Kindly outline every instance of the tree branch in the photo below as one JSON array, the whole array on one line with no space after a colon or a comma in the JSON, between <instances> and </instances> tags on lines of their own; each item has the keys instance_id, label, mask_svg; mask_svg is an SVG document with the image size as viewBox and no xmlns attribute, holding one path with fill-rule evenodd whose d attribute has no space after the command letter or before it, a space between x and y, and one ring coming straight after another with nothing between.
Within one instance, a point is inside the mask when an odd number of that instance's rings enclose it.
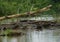
<instances>
[{"instance_id":1,"label":"tree branch","mask_svg":"<svg viewBox=\"0 0 60 42\"><path fill-rule=\"evenodd\" d=\"M0 20L8 19L11 18L18 17L26 15L33 15L38 13L42 13L42 12L50 10L50 7L52 7L52 5L49 5L41 9L35 11L22 13L23 14L17 14L6 16L0 17Z\"/></svg>"}]
</instances>

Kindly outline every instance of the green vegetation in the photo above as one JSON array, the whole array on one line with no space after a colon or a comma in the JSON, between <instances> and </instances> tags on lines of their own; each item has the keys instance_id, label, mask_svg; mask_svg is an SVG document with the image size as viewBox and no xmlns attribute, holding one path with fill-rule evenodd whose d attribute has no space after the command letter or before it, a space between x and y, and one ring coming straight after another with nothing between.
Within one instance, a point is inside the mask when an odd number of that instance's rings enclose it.
<instances>
[{"instance_id":1,"label":"green vegetation","mask_svg":"<svg viewBox=\"0 0 60 42\"><path fill-rule=\"evenodd\" d=\"M11 34L12 33L12 29L6 29L5 32L4 30L2 34L4 35Z\"/></svg>"},{"instance_id":2,"label":"green vegetation","mask_svg":"<svg viewBox=\"0 0 60 42\"><path fill-rule=\"evenodd\" d=\"M0 0L0 16L4 16L8 15L21 13L25 12L32 11L43 8L44 7L50 4L54 5L53 6L51 10L43 13L44 14L57 14L58 17L60 13L59 10L60 12L60 0Z\"/></svg>"}]
</instances>

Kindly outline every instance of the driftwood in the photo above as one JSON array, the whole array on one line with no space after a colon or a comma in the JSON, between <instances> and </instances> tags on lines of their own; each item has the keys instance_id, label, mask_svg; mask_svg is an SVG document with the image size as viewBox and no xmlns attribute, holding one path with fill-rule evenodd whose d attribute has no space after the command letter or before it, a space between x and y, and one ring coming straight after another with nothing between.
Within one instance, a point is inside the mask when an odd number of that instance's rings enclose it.
<instances>
[{"instance_id":1,"label":"driftwood","mask_svg":"<svg viewBox=\"0 0 60 42\"><path fill-rule=\"evenodd\" d=\"M52 5L49 5L45 7L36 11L29 12L21 13L22 14L17 14L6 16L0 17L0 20L9 19L10 18L19 17L27 15L27 16L31 15L31 16L38 13L42 13L42 12L50 10L50 7L52 7Z\"/></svg>"},{"instance_id":2,"label":"driftwood","mask_svg":"<svg viewBox=\"0 0 60 42\"><path fill-rule=\"evenodd\" d=\"M26 30L26 29L42 29L43 28L47 29L47 28L50 29L50 27L57 27L58 28L60 27L60 23L54 22L52 21L21 20L20 22L11 23L11 24L2 24L0 25L0 30L4 29L3 30L6 30L6 29L19 30L20 29ZM49 28L48 27L49 27Z\"/></svg>"}]
</instances>

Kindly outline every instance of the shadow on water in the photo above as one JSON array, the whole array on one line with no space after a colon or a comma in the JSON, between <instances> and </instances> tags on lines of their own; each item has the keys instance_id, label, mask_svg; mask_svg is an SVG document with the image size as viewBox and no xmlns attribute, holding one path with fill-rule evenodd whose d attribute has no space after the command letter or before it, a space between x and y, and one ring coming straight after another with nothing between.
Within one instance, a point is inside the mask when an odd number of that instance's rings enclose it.
<instances>
[{"instance_id":1,"label":"shadow on water","mask_svg":"<svg viewBox=\"0 0 60 42\"><path fill-rule=\"evenodd\" d=\"M33 30L29 29L27 30L26 31L26 35L18 36L14 37L16 36L12 37L6 36L2 37L4 36L0 36L0 42L60 42L60 29L52 30L47 30L45 29L41 31L36 31L34 28ZM24 30L24 32L25 32L25 31Z\"/></svg>"}]
</instances>

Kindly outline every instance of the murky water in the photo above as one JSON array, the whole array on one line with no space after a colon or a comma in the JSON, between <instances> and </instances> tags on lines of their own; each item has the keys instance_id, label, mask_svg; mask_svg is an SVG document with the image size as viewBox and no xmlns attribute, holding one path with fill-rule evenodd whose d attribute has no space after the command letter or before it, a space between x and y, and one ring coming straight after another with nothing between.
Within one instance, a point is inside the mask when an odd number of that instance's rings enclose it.
<instances>
[{"instance_id":1,"label":"murky water","mask_svg":"<svg viewBox=\"0 0 60 42\"><path fill-rule=\"evenodd\" d=\"M15 37L8 37L6 36L2 37L1 35L0 40L0 42L60 42L60 30L59 29L57 30L45 30L41 31L31 30L27 30L26 35L19 36Z\"/></svg>"}]
</instances>

